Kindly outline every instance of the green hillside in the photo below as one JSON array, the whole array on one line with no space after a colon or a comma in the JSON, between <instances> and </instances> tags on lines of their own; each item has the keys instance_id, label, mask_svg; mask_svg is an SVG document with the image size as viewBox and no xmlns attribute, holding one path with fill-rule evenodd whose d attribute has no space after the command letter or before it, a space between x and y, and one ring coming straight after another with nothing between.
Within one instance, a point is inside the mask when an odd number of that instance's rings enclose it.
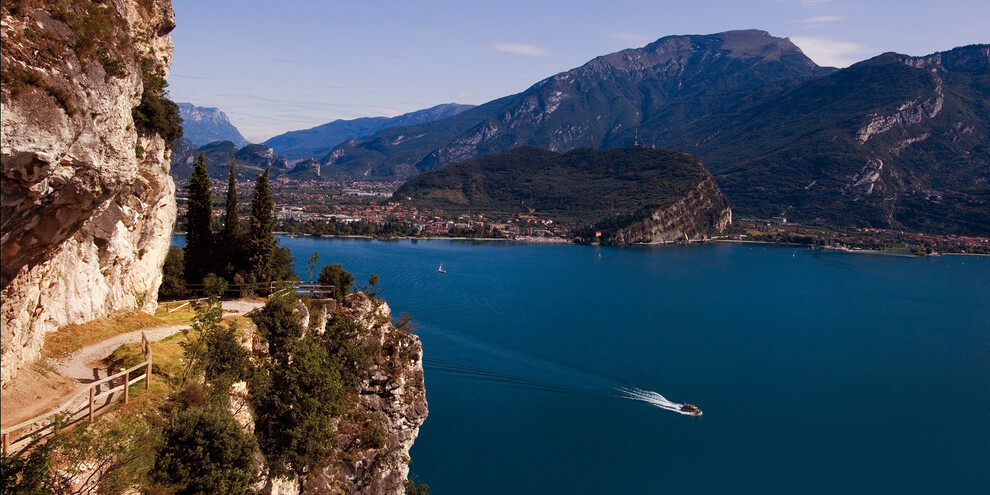
<instances>
[{"instance_id":1,"label":"green hillside","mask_svg":"<svg viewBox=\"0 0 990 495\"><path fill-rule=\"evenodd\" d=\"M530 146L523 146L508 152L452 165L419 176L402 186L392 197L397 201L458 211L521 213L537 212L559 220L586 223L621 214L629 214L648 206L662 207L680 199L689 190L711 176L697 158L685 153L639 147L604 150L581 148L565 153L558 153Z\"/></svg>"}]
</instances>

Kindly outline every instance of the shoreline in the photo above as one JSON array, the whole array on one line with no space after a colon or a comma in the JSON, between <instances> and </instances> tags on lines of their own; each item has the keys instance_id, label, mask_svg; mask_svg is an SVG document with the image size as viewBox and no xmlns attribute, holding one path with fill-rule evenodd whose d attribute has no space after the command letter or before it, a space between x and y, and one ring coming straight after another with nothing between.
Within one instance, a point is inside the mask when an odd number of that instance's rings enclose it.
<instances>
[{"instance_id":1,"label":"shoreline","mask_svg":"<svg viewBox=\"0 0 990 495\"><path fill-rule=\"evenodd\" d=\"M786 243L719 238L719 239L692 240L687 243L680 241L653 243L635 243L628 246L701 245L709 243L744 244L775 246L792 248L799 247L815 251L848 253L853 254L864 254L910 258L928 258L953 255L960 256L990 257L990 254L977 253L947 252L924 256L908 253L887 252L879 250L857 249L845 247L821 246L796 243ZM337 235L289 234L282 231L274 234L294 238L341 239L354 239L375 240L383 242L398 240L429 241L433 240L446 241L505 242L513 242L522 244L545 245L583 245L570 239L554 238L487 238L398 236L391 238L380 238L375 236L361 235Z\"/></svg>"}]
</instances>

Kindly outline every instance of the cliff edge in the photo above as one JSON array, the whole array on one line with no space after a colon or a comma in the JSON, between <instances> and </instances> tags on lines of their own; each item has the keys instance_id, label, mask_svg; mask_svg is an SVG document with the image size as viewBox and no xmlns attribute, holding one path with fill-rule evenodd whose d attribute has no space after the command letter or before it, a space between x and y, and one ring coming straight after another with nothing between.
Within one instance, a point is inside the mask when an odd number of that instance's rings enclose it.
<instances>
[{"instance_id":1,"label":"cliff edge","mask_svg":"<svg viewBox=\"0 0 990 495\"><path fill-rule=\"evenodd\" d=\"M85 322L130 307L152 312L157 306L157 291L176 213L174 184L169 176L168 137L174 137L174 130L162 130L159 120L170 110L162 92L172 56L172 43L168 34L174 27L174 14L170 0L55 1L45 2L5 2L2 11L2 92L0 96L2 168L2 257L0 283L2 302L2 383L7 384L21 366L38 358L46 334L68 324Z\"/></svg>"}]
</instances>

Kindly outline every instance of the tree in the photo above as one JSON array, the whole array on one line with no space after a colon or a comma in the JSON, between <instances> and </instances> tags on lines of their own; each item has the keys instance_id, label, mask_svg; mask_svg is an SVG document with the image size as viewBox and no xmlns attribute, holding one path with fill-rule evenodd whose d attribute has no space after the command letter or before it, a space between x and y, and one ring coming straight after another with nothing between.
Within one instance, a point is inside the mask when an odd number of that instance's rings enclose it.
<instances>
[{"instance_id":1,"label":"tree","mask_svg":"<svg viewBox=\"0 0 990 495\"><path fill-rule=\"evenodd\" d=\"M275 279L276 265L275 261L277 245L277 241L274 236L274 201L269 185L269 168L262 175L258 176L252 200L248 239L246 243L249 269L258 282L268 282Z\"/></svg>"},{"instance_id":2,"label":"tree","mask_svg":"<svg viewBox=\"0 0 990 495\"><path fill-rule=\"evenodd\" d=\"M318 250L316 250L311 257L307 259L307 271L308 277L307 281L311 283L313 282L313 274L320 257Z\"/></svg>"},{"instance_id":3,"label":"tree","mask_svg":"<svg viewBox=\"0 0 990 495\"><path fill-rule=\"evenodd\" d=\"M325 348L319 337L312 334L304 336L298 316L292 312L294 297L281 296L273 298L261 311L251 316L259 331L266 338L271 362L263 366L251 380L251 394L256 415L255 430L261 450L269 464L272 476L291 472L302 474L326 459L330 451L333 434L332 420L334 415L341 412L343 393L340 361Z\"/></svg>"},{"instance_id":4,"label":"tree","mask_svg":"<svg viewBox=\"0 0 990 495\"><path fill-rule=\"evenodd\" d=\"M0 454L0 482L2 482L2 489L0 493L23 495L44 495L53 492L55 487L51 480L52 469L51 462L51 452L56 442L50 442L40 444L29 452L22 452L18 454Z\"/></svg>"},{"instance_id":5,"label":"tree","mask_svg":"<svg viewBox=\"0 0 990 495\"><path fill-rule=\"evenodd\" d=\"M272 298L262 309L251 314L250 317L267 341L270 356L276 364L288 364L287 349L289 341L301 339L303 332L303 328L298 317L293 312L293 298L286 296L278 296Z\"/></svg>"},{"instance_id":6,"label":"tree","mask_svg":"<svg viewBox=\"0 0 990 495\"><path fill-rule=\"evenodd\" d=\"M256 416L255 433L272 475L281 475L291 471L296 474L303 474L327 459L332 447L333 431L333 417L342 412L343 388L340 375L340 363L321 345L316 336L311 334L302 339L288 342L288 353L291 357L291 366L272 363L264 368L252 382L252 394Z\"/></svg>"},{"instance_id":7,"label":"tree","mask_svg":"<svg viewBox=\"0 0 990 495\"><path fill-rule=\"evenodd\" d=\"M220 299L227 290L228 286L227 281L211 272L203 279L203 292L205 296L211 299L211 301Z\"/></svg>"},{"instance_id":8,"label":"tree","mask_svg":"<svg viewBox=\"0 0 990 495\"><path fill-rule=\"evenodd\" d=\"M204 154L201 152L194 166L192 178L187 190L188 197L186 215L185 277L187 283L201 283L203 278L211 269L213 263L212 201L211 183L205 165Z\"/></svg>"},{"instance_id":9,"label":"tree","mask_svg":"<svg viewBox=\"0 0 990 495\"><path fill-rule=\"evenodd\" d=\"M238 213L238 198L236 188L235 164L232 159L228 182L225 205L225 214L223 228L221 235L221 243L222 249L220 254L223 258L224 265L222 270L229 279L242 268L242 231Z\"/></svg>"},{"instance_id":10,"label":"tree","mask_svg":"<svg viewBox=\"0 0 990 495\"><path fill-rule=\"evenodd\" d=\"M379 282L379 278L376 273L372 273L372 274L369 278L367 287L362 290L370 297L375 298L379 293L379 291L375 290L375 288Z\"/></svg>"},{"instance_id":11,"label":"tree","mask_svg":"<svg viewBox=\"0 0 990 495\"><path fill-rule=\"evenodd\" d=\"M163 278L159 290L159 299L163 300L176 299L180 299L186 295L184 275L184 252L182 248L173 245L169 247L163 267Z\"/></svg>"},{"instance_id":12,"label":"tree","mask_svg":"<svg viewBox=\"0 0 990 495\"><path fill-rule=\"evenodd\" d=\"M322 269L318 281L321 285L334 287L334 296L338 301L343 302L345 295L351 291L354 278L354 276L342 268L342 264L334 264L332 265L325 265Z\"/></svg>"},{"instance_id":13,"label":"tree","mask_svg":"<svg viewBox=\"0 0 990 495\"><path fill-rule=\"evenodd\" d=\"M171 147L172 142L183 136L182 120L179 116L179 106L167 97L167 81L158 71L152 59L143 57L141 61L143 91L140 104L132 110L132 117L136 126L139 130L158 135L164 139L167 147Z\"/></svg>"},{"instance_id":14,"label":"tree","mask_svg":"<svg viewBox=\"0 0 990 495\"><path fill-rule=\"evenodd\" d=\"M299 280L295 272L295 268L296 258L292 256L291 250L286 247L277 247L274 251L273 262L274 269L273 274L273 280Z\"/></svg>"},{"instance_id":15,"label":"tree","mask_svg":"<svg viewBox=\"0 0 990 495\"><path fill-rule=\"evenodd\" d=\"M180 412L166 427L163 434L164 444L156 457L154 475L157 482L179 494L226 493L247 493L257 477L255 458L257 443L251 435L243 431L231 413L217 407L201 407Z\"/></svg>"},{"instance_id":16,"label":"tree","mask_svg":"<svg viewBox=\"0 0 990 495\"><path fill-rule=\"evenodd\" d=\"M215 383L226 381L230 383L248 378L251 368L250 358L247 351L238 341L238 326L235 322L231 322L224 328L218 327L203 336L206 347L204 355L205 366L204 370L206 380Z\"/></svg>"}]
</instances>

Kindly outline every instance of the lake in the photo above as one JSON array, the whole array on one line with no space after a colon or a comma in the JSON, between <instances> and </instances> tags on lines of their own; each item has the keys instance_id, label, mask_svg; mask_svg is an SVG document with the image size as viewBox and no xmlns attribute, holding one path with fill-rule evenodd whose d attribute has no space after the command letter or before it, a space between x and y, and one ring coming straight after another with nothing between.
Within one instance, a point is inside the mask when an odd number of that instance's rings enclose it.
<instances>
[{"instance_id":1,"label":"lake","mask_svg":"<svg viewBox=\"0 0 990 495\"><path fill-rule=\"evenodd\" d=\"M429 416L412 451L411 474L435 494L654 493L726 493L780 490L786 493L879 492L883 493L988 492L990 479L990 258L961 256L919 258L813 251L801 248L745 244L606 248L570 245L536 245L499 242L279 238L281 245L291 248L305 279L305 260L318 249L321 263L342 263L362 286L372 272L379 274L381 295L397 315L411 313L423 343ZM661 407L663 400L698 405L705 414L692 418Z\"/></svg>"}]
</instances>

